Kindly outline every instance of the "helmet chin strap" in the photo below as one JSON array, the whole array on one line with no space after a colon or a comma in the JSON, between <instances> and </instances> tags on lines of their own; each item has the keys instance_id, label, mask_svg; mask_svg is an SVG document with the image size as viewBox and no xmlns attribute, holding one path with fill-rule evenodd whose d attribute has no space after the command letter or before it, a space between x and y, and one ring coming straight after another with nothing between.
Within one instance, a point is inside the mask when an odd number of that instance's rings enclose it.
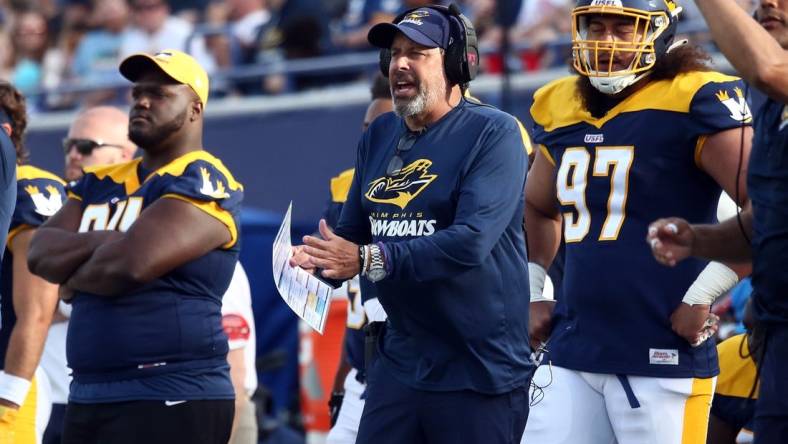
<instances>
[{"instance_id":1,"label":"helmet chin strap","mask_svg":"<svg viewBox=\"0 0 788 444\"><path fill-rule=\"evenodd\" d=\"M639 81L650 73L649 70L638 75L634 74L628 74L617 76L601 77L589 76L589 80L593 87L605 94L610 95L618 94L628 87Z\"/></svg>"},{"instance_id":2,"label":"helmet chin strap","mask_svg":"<svg viewBox=\"0 0 788 444\"><path fill-rule=\"evenodd\" d=\"M667 48L666 53L669 53L674 50L687 44L688 44L688 40L686 39L682 39L674 42Z\"/></svg>"}]
</instances>

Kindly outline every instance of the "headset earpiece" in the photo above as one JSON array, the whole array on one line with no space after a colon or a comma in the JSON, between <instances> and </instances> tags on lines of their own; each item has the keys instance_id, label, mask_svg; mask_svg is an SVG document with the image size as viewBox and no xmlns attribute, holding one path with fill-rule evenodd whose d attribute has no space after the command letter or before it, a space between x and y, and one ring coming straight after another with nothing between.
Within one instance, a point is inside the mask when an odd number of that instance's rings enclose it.
<instances>
[{"instance_id":1,"label":"headset earpiece","mask_svg":"<svg viewBox=\"0 0 788 444\"><path fill-rule=\"evenodd\" d=\"M391 49L381 49L379 56L379 68L381 73L384 77L388 78L389 74L389 68L391 61Z\"/></svg>"}]
</instances>

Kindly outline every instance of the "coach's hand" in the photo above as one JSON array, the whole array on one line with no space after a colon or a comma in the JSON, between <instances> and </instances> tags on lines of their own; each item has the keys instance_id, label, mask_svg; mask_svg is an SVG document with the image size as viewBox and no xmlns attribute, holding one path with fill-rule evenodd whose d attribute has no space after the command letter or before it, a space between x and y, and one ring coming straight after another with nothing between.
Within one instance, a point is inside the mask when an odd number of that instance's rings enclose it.
<instances>
[{"instance_id":1,"label":"coach's hand","mask_svg":"<svg viewBox=\"0 0 788 444\"><path fill-rule=\"evenodd\" d=\"M334 279L349 279L360 273L359 252L359 246L334 234L322 218L319 224L319 231L322 239L312 236L304 236L303 240L305 244L302 251L309 257L309 263L322 270L322 275L327 278Z\"/></svg>"},{"instance_id":2,"label":"coach's hand","mask_svg":"<svg viewBox=\"0 0 788 444\"><path fill-rule=\"evenodd\" d=\"M555 301L537 301L530 303L529 314L529 322L528 327L531 346L534 350L542 343L546 342L551 333L552 327L552 316L555 305Z\"/></svg>"},{"instance_id":3,"label":"coach's hand","mask_svg":"<svg viewBox=\"0 0 788 444\"><path fill-rule=\"evenodd\" d=\"M689 305L682 302L672 314L670 318L672 330L689 342L692 346L696 347L700 345L715 334L718 328L719 317L710 312L710 305Z\"/></svg>"},{"instance_id":4,"label":"coach's hand","mask_svg":"<svg viewBox=\"0 0 788 444\"><path fill-rule=\"evenodd\" d=\"M289 263L291 267L300 267L311 274L314 274L316 267L311 261L312 257L304 251L305 249L304 245L292 246L293 256L290 258Z\"/></svg>"},{"instance_id":5,"label":"coach's hand","mask_svg":"<svg viewBox=\"0 0 788 444\"><path fill-rule=\"evenodd\" d=\"M660 219L650 224L646 239L652 249L652 253L657 261L666 266L674 266L680 261L691 256L693 246L695 239L695 235L694 231L688 222L682 219L676 218L669 218L665 219Z\"/></svg>"}]
</instances>

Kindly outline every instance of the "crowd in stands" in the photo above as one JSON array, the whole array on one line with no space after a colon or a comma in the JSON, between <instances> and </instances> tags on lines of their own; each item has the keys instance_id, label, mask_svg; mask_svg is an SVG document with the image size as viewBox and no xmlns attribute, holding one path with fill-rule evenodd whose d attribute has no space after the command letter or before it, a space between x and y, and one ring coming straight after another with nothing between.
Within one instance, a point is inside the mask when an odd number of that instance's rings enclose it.
<instances>
[{"instance_id":1,"label":"crowd in stands","mask_svg":"<svg viewBox=\"0 0 788 444\"><path fill-rule=\"evenodd\" d=\"M373 51L366 39L367 30L377 22L390 21L402 11L432 3L425 0L0 0L0 78L9 80L29 98L32 112L68 109L100 103L126 103L125 90L117 89L122 83L116 68L120 60L134 52L153 52L167 48L184 50L196 57L212 76L212 94L216 96L286 93L360 79L359 72L282 72L281 68L290 60ZM509 59L515 71L527 71L563 65L569 55L569 41L571 0L524 0L514 24L508 31L516 56ZM476 26L483 54L482 70L492 73L502 72L502 58L498 51L505 33L496 21L496 0L458 0L460 7ZM243 76L235 75L244 67L261 68Z\"/></svg>"}]
</instances>

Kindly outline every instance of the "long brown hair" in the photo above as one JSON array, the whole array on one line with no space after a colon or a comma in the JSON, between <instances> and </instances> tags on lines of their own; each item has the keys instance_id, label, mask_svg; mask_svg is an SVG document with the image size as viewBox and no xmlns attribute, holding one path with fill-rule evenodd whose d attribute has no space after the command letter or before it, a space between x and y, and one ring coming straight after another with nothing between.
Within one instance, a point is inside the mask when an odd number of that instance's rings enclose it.
<instances>
[{"instance_id":1,"label":"long brown hair","mask_svg":"<svg viewBox=\"0 0 788 444\"><path fill-rule=\"evenodd\" d=\"M577 81L578 93L584 107L588 111L596 118L603 117L611 108L649 82L670 79L684 73L711 70L710 64L711 58L702 48L695 45L686 44L671 51L658 59L649 74L635 84L630 86L620 93L615 95L607 95L597 90L590 82L587 76L580 75Z\"/></svg>"},{"instance_id":2,"label":"long brown hair","mask_svg":"<svg viewBox=\"0 0 788 444\"><path fill-rule=\"evenodd\" d=\"M13 86L9 83L4 81L0 81L0 107L7 115L10 121L9 123L12 129L10 138L15 146L18 164L23 164L28 160L29 152L25 146L24 141L25 132L27 127L26 101L24 96Z\"/></svg>"}]
</instances>

